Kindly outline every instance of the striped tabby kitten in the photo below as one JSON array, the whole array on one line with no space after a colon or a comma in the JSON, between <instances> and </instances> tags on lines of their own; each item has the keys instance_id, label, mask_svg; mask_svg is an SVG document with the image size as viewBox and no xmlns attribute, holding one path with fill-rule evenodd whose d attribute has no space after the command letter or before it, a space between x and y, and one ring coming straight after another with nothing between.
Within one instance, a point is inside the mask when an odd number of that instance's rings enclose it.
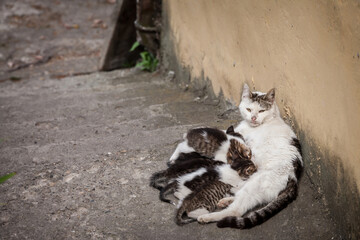
<instances>
[{"instance_id":1,"label":"striped tabby kitten","mask_svg":"<svg viewBox=\"0 0 360 240\"><path fill-rule=\"evenodd\" d=\"M189 130L187 134L184 137L184 141L179 144L172 155L169 161L169 165L173 164L178 157L180 153L185 153L196 152L203 156L227 163L227 155L230 145L230 140L233 139L237 140L242 146L239 152L241 155L247 158L251 155L250 149L245 145L244 140L240 134L235 132L233 126L230 126L225 132L221 130L214 128L196 128Z\"/></svg>"},{"instance_id":2,"label":"striped tabby kitten","mask_svg":"<svg viewBox=\"0 0 360 240\"><path fill-rule=\"evenodd\" d=\"M218 201L228 195L233 195L232 188L238 189L238 184L249 178L249 176L256 172L256 167L251 160L243 159L233 161L231 165L223 163L223 164L211 169L207 169L205 173L196 177L191 180L184 183L184 185L193 191L183 199L180 199L175 220L178 225L181 225L195 221L200 212L202 214L214 211L216 209Z\"/></svg>"},{"instance_id":3,"label":"striped tabby kitten","mask_svg":"<svg viewBox=\"0 0 360 240\"><path fill-rule=\"evenodd\" d=\"M227 208L221 211L202 215L197 218L198 222L203 223L218 221L217 227L230 227L243 229L252 227L262 223L280 211L296 198L297 194L298 180L302 170L302 156L300 144L294 132L282 119L278 108L275 102L275 90L271 89L268 93L251 92L245 83L243 90L242 99L239 107L243 120L234 130L244 136L246 142L251 149L253 154L253 160L259 170L248 179L240 190L236 192L235 196L222 199L219 204L225 206L230 204ZM257 206L263 204L268 204L258 210L250 212L247 216L242 216L247 212Z\"/></svg>"}]
</instances>

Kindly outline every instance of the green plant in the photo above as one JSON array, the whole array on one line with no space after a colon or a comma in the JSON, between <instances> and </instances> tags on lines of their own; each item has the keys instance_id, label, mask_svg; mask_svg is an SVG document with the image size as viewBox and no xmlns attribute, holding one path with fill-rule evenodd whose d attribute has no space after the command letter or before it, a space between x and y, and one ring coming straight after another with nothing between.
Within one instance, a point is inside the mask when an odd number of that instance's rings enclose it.
<instances>
[{"instance_id":1,"label":"green plant","mask_svg":"<svg viewBox=\"0 0 360 240\"><path fill-rule=\"evenodd\" d=\"M140 46L140 44L137 40L132 46L130 50L130 52L134 51L136 48Z\"/></svg>"},{"instance_id":2,"label":"green plant","mask_svg":"<svg viewBox=\"0 0 360 240\"><path fill-rule=\"evenodd\" d=\"M157 58L151 53L147 51L144 51L140 53L141 59L141 61L136 64L136 67L140 67L142 71L143 70L149 71L151 72L155 71L157 66L159 62ZM134 51L136 48L140 46L140 44L139 42L135 42L131 48L130 51Z\"/></svg>"},{"instance_id":3,"label":"green plant","mask_svg":"<svg viewBox=\"0 0 360 240\"><path fill-rule=\"evenodd\" d=\"M6 175L0 177L0 184L4 182L15 175L17 173L14 172L12 173L10 173Z\"/></svg>"}]
</instances>

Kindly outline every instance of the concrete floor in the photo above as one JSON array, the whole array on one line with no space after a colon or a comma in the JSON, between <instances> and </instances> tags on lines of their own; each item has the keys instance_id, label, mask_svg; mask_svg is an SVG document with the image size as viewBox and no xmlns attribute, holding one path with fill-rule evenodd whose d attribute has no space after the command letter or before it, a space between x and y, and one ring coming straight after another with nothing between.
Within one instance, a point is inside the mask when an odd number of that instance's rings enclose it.
<instances>
[{"instance_id":1,"label":"concrete floor","mask_svg":"<svg viewBox=\"0 0 360 240\"><path fill-rule=\"evenodd\" d=\"M182 227L174 225L174 206L158 201L158 191L147 186L152 173L165 168L167 159L171 154L182 135L188 128L201 125L224 127L239 121L236 112L229 117L218 118L223 111L215 104L203 103L193 100L197 97L192 91L185 91L158 74L141 73L136 70L123 70L106 73L97 73L76 77L43 80L31 79L14 83L9 81L0 84L0 125L1 139L0 174L17 171L17 175L0 186L0 230L2 239L101 239L197 239L201 238L214 239L324 239L339 238L335 227L306 175L302 178L299 198L282 212L262 225L250 230L218 229L214 224L202 225L195 223Z\"/></svg>"},{"instance_id":2,"label":"concrete floor","mask_svg":"<svg viewBox=\"0 0 360 240\"><path fill-rule=\"evenodd\" d=\"M0 185L0 239L218 239L342 239L321 198L305 174L301 180L299 198L287 208L264 224L249 230L218 229L215 224L202 225L194 223L179 228L174 222L174 206L158 201L158 191L149 187L149 178L152 173L165 168L167 160L187 129L196 126L213 126L224 128L239 121L238 111L226 111L217 105L218 101L203 98L204 93L181 87L175 82L168 80L160 73L144 73L135 69L98 73L94 64L86 70L90 60L96 62L98 56L90 53L99 50L102 44L94 46L90 43L103 42L103 37L87 36L88 32L71 29L72 34L55 36L49 43L57 43L60 50L69 43L68 38L80 39L81 54L69 54L77 49L70 48L68 52L55 52L57 57L46 63L9 72L9 66L1 66L2 75L0 86L0 176L10 172L17 172L15 176ZM25 49L42 48L42 44L35 41L25 41L23 28L7 22L1 26L13 27L2 31L2 43L15 50L15 56ZM103 18L112 6L91 4L78 6L74 3L78 7L90 11L102 7ZM57 10L64 20L73 10L66 11L61 7L49 9ZM42 29L28 29L30 35L35 36ZM11 50L1 48L6 60ZM13 46L6 34L19 41ZM12 9L9 5L3 4L7 11ZM30 0L23 4L33 3L38 1ZM36 4L36 10L43 11ZM12 1L17 5L22 1ZM54 23L54 28L60 27Z\"/></svg>"}]
</instances>

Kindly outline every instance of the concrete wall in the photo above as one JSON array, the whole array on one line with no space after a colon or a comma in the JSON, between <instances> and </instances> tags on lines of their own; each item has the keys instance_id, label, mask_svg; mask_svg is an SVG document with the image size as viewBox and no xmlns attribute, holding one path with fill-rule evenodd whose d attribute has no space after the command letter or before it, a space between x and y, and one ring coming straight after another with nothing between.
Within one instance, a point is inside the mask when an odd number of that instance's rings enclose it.
<instances>
[{"instance_id":1,"label":"concrete wall","mask_svg":"<svg viewBox=\"0 0 360 240\"><path fill-rule=\"evenodd\" d=\"M224 97L235 104L239 103L242 86L245 81L256 90L265 91L275 86L277 92L277 101L284 115L294 126L301 139L305 154L306 172L319 187L319 191L325 195L325 200L336 218L347 220L343 227L354 236L355 232L359 232L360 144L360 2L355 0L339 1L322 0L280 1L196 0L164 0L163 5L164 29L162 42L164 61L168 68L177 70L178 78L188 78L192 81L203 82L208 78L215 94L223 93Z\"/></svg>"}]
</instances>

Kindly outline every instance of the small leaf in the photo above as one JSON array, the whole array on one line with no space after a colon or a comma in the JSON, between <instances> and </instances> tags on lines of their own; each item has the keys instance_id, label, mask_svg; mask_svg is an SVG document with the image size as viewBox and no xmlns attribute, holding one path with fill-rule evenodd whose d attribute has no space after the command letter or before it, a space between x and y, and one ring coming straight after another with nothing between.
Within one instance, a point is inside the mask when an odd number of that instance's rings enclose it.
<instances>
[{"instance_id":1,"label":"small leaf","mask_svg":"<svg viewBox=\"0 0 360 240\"><path fill-rule=\"evenodd\" d=\"M0 184L4 182L15 175L17 173L14 172L9 174L8 174L0 177Z\"/></svg>"},{"instance_id":2,"label":"small leaf","mask_svg":"<svg viewBox=\"0 0 360 240\"><path fill-rule=\"evenodd\" d=\"M130 52L134 51L139 45L140 47L140 43L136 41L132 46L130 50Z\"/></svg>"},{"instance_id":3,"label":"small leaf","mask_svg":"<svg viewBox=\"0 0 360 240\"><path fill-rule=\"evenodd\" d=\"M141 52L140 55L144 61L145 59L146 61L147 54L149 53L145 52Z\"/></svg>"},{"instance_id":4,"label":"small leaf","mask_svg":"<svg viewBox=\"0 0 360 240\"><path fill-rule=\"evenodd\" d=\"M137 63L135 67L140 67L142 71L143 69L144 71L144 66L143 62L138 62L140 63Z\"/></svg>"}]
</instances>

